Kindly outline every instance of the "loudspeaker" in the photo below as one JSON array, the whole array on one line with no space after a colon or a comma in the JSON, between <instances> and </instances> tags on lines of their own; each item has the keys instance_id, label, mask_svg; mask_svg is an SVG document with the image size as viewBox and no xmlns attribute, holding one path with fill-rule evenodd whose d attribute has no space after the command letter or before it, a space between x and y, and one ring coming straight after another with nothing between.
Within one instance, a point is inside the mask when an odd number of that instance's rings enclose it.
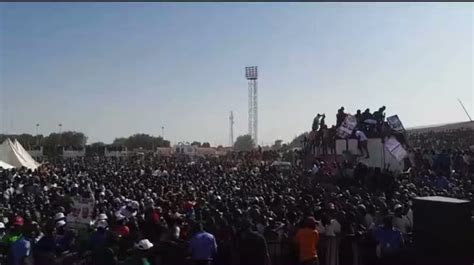
<instances>
[{"instance_id":1,"label":"loudspeaker","mask_svg":"<svg viewBox=\"0 0 474 265\"><path fill-rule=\"evenodd\" d=\"M473 243L472 236L471 213L471 207L469 201L437 196L415 198L413 206L414 222L413 232L415 248L416 264L423 265L472 265L473 256L472 249Z\"/></svg>"}]
</instances>

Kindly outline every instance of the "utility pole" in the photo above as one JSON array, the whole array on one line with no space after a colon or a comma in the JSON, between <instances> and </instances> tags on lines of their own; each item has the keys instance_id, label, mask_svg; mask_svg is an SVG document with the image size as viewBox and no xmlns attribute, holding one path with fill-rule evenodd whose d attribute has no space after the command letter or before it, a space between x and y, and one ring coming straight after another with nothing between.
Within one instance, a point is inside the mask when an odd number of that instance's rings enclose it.
<instances>
[{"instance_id":1,"label":"utility pole","mask_svg":"<svg viewBox=\"0 0 474 265\"><path fill-rule=\"evenodd\" d=\"M233 111L231 111L230 114L229 118L230 126L230 146L233 146L234 142L233 128L234 124L234 118Z\"/></svg>"}]
</instances>

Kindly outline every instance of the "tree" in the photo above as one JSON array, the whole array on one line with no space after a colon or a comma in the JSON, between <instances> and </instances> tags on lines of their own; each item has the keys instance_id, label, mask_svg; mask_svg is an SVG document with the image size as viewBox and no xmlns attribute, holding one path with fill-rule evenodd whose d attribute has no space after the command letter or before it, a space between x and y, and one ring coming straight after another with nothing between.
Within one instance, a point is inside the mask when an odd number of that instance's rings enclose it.
<instances>
[{"instance_id":1,"label":"tree","mask_svg":"<svg viewBox=\"0 0 474 265\"><path fill-rule=\"evenodd\" d=\"M283 140L276 140L273 146L272 145L272 149L277 150L279 150L282 146L282 144Z\"/></svg>"},{"instance_id":2,"label":"tree","mask_svg":"<svg viewBox=\"0 0 474 265\"><path fill-rule=\"evenodd\" d=\"M87 137L81 132L67 131L60 134L58 133L52 133L48 136L43 139L42 144L44 147L44 151L45 155L50 156L55 156L59 154L59 149L62 147L78 150L84 148L87 141Z\"/></svg>"},{"instance_id":3,"label":"tree","mask_svg":"<svg viewBox=\"0 0 474 265\"><path fill-rule=\"evenodd\" d=\"M128 150L132 150L140 147L146 150L153 150L158 147L170 147L170 141L165 140L161 137L156 137L141 133L137 133L127 138L116 138L113 143L114 146L125 146Z\"/></svg>"},{"instance_id":4,"label":"tree","mask_svg":"<svg viewBox=\"0 0 474 265\"><path fill-rule=\"evenodd\" d=\"M127 138L122 137L120 138L115 138L112 144L112 145L117 146L124 146L126 144Z\"/></svg>"},{"instance_id":5,"label":"tree","mask_svg":"<svg viewBox=\"0 0 474 265\"><path fill-rule=\"evenodd\" d=\"M201 147L201 143L197 141L195 141L191 143L191 146L194 146Z\"/></svg>"},{"instance_id":6,"label":"tree","mask_svg":"<svg viewBox=\"0 0 474 265\"><path fill-rule=\"evenodd\" d=\"M303 146L303 142L305 138L306 136L307 138L307 133L302 133L293 139L290 144L289 144L291 148L294 148L298 147L302 148Z\"/></svg>"},{"instance_id":7,"label":"tree","mask_svg":"<svg viewBox=\"0 0 474 265\"><path fill-rule=\"evenodd\" d=\"M252 150L255 146L255 144L253 140L250 135L244 135L237 137L237 138L234 144L234 150L237 151L248 151Z\"/></svg>"},{"instance_id":8,"label":"tree","mask_svg":"<svg viewBox=\"0 0 474 265\"><path fill-rule=\"evenodd\" d=\"M101 142L96 142L89 145L92 147L100 147L105 146L105 143Z\"/></svg>"},{"instance_id":9,"label":"tree","mask_svg":"<svg viewBox=\"0 0 474 265\"><path fill-rule=\"evenodd\" d=\"M206 142L205 141L202 145L202 147L209 148L211 147L210 143Z\"/></svg>"}]
</instances>

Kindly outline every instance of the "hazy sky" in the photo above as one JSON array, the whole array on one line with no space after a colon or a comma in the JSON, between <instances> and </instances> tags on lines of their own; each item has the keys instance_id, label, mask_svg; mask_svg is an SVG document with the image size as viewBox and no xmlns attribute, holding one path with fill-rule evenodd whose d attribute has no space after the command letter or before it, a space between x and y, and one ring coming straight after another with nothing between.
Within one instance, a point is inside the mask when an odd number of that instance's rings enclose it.
<instances>
[{"instance_id":1,"label":"hazy sky","mask_svg":"<svg viewBox=\"0 0 474 265\"><path fill-rule=\"evenodd\" d=\"M244 77L244 66L259 65L259 140L268 143L277 139L290 140L297 134L310 129L312 119L318 112L327 114L327 122L334 123L336 110L341 106L352 112L369 107L373 110L386 104L388 116L397 113L406 127L467 120L456 99L460 98L474 117L473 63L474 56L473 45L474 4L470 3L252 3L66 3L0 3L0 132L17 133L35 133L35 123L41 123L39 133L46 134L58 130L58 123L63 123L63 130L81 130L89 136L89 142L98 141L110 142L116 137L142 132L157 135L161 134L161 126L165 126L165 137L174 142L184 140L209 141L213 144L229 144L229 111L233 109L235 116L234 135L246 134L247 130L247 83Z\"/></svg>"}]
</instances>

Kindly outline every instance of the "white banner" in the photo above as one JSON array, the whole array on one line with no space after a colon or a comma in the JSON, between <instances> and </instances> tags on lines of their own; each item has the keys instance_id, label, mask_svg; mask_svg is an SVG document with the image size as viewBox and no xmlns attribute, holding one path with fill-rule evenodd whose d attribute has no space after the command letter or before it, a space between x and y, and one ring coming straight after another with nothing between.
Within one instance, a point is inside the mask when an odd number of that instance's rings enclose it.
<instances>
[{"instance_id":1,"label":"white banner","mask_svg":"<svg viewBox=\"0 0 474 265\"><path fill-rule=\"evenodd\" d=\"M405 129L398 116L399 115L392 115L394 116L387 117L387 121L389 125L393 130L398 132L403 133L405 132Z\"/></svg>"},{"instance_id":2,"label":"white banner","mask_svg":"<svg viewBox=\"0 0 474 265\"><path fill-rule=\"evenodd\" d=\"M89 225L92 219L92 216L94 208L94 200L91 198L86 198L76 197L72 199L73 203L71 207L71 211L67 216L67 221L68 225L70 224L73 226Z\"/></svg>"},{"instance_id":3,"label":"white banner","mask_svg":"<svg viewBox=\"0 0 474 265\"><path fill-rule=\"evenodd\" d=\"M391 137L386 140L384 145L386 150L390 152L398 161L402 161L407 155L407 153L405 149L402 146L394 137Z\"/></svg>"},{"instance_id":4,"label":"white banner","mask_svg":"<svg viewBox=\"0 0 474 265\"><path fill-rule=\"evenodd\" d=\"M342 138L345 138L349 137L352 133L352 132L357 125L357 121L356 117L348 114L345 119L341 125L337 130L337 135Z\"/></svg>"}]
</instances>

